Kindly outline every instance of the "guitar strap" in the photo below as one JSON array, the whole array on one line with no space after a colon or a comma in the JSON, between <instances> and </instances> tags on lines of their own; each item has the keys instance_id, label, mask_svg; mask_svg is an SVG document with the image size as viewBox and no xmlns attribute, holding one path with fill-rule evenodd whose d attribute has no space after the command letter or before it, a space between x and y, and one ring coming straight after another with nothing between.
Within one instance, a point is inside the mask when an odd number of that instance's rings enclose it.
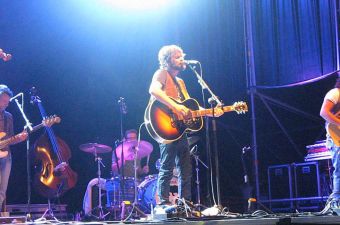
<instances>
[{"instance_id":1,"label":"guitar strap","mask_svg":"<svg viewBox=\"0 0 340 225\"><path fill-rule=\"evenodd\" d=\"M7 134L8 132L8 126L7 128L8 124L8 117L6 112L4 110L3 114L4 112L4 130Z\"/></svg>"},{"instance_id":2,"label":"guitar strap","mask_svg":"<svg viewBox=\"0 0 340 225\"><path fill-rule=\"evenodd\" d=\"M176 78L172 77L169 73L169 78L170 76L172 80L175 85L177 90L178 90L180 99L182 101L186 100L185 99L184 95L180 86Z\"/></svg>"}]
</instances>

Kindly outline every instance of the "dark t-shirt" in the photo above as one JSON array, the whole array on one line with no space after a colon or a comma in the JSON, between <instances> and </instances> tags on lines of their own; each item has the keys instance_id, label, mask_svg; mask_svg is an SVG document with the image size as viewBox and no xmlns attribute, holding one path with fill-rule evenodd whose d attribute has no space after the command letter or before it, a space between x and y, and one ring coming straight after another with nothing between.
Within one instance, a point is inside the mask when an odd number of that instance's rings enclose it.
<instances>
[{"instance_id":1,"label":"dark t-shirt","mask_svg":"<svg viewBox=\"0 0 340 225\"><path fill-rule=\"evenodd\" d=\"M14 135L13 126L13 118L12 114L6 111L2 111L4 112L0 112L0 132L5 132L6 134L6 136L2 139L8 138ZM2 150L10 150L9 146Z\"/></svg>"}]
</instances>

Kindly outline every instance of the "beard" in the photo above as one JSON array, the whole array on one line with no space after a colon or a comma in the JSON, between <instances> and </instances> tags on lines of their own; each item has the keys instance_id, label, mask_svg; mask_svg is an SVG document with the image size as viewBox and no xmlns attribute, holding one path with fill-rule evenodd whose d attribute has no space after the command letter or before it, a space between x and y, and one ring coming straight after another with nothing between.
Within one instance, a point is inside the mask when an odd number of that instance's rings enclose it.
<instances>
[{"instance_id":1,"label":"beard","mask_svg":"<svg viewBox=\"0 0 340 225\"><path fill-rule=\"evenodd\" d=\"M186 65L184 64L180 64L176 65L172 64L170 66L171 69L180 71L184 71L186 69Z\"/></svg>"}]
</instances>

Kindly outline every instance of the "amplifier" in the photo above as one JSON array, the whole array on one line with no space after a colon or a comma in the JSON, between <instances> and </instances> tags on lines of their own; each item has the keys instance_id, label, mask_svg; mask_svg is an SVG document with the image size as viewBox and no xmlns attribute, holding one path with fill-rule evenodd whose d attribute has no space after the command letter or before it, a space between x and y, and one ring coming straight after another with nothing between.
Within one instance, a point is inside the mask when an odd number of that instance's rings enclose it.
<instances>
[{"instance_id":1,"label":"amplifier","mask_svg":"<svg viewBox=\"0 0 340 225\"><path fill-rule=\"evenodd\" d=\"M282 165L268 166L268 187L269 199L284 199L293 198L292 185L291 169L290 164L286 164Z\"/></svg>"},{"instance_id":2,"label":"amplifier","mask_svg":"<svg viewBox=\"0 0 340 225\"><path fill-rule=\"evenodd\" d=\"M295 186L295 194L297 198L306 197L321 197L320 178L318 162L308 162L306 163L298 163L292 164L293 168L294 168Z\"/></svg>"},{"instance_id":3,"label":"amplifier","mask_svg":"<svg viewBox=\"0 0 340 225\"><path fill-rule=\"evenodd\" d=\"M274 200L281 200L283 201L270 202L269 208L273 211L277 210L279 212L290 212L293 207L293 201L290 200L293 198L291 168L290 164L284 164L282 165L268 166L268 187L269 201Z\"/></svg>"}]
</instances>

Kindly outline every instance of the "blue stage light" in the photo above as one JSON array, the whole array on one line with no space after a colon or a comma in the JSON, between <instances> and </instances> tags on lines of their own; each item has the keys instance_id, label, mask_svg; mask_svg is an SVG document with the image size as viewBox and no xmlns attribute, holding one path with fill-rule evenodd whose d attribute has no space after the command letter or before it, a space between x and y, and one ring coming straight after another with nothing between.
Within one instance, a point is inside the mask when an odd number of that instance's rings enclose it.
<instances>
[{"instance_id":1,"label":"blue stage light","mask_svg":"<svg viewBox=\"0 0 340 225\"><path fill-rule=\"evenodd\" d=\"M175 0L99 0L99 2L101 2L109 7L112 7L113 9L132 10L136 11L153 10L161 9L165 7L169 7L169 6L174 4Z\"/></svg>"}]
</instances>

